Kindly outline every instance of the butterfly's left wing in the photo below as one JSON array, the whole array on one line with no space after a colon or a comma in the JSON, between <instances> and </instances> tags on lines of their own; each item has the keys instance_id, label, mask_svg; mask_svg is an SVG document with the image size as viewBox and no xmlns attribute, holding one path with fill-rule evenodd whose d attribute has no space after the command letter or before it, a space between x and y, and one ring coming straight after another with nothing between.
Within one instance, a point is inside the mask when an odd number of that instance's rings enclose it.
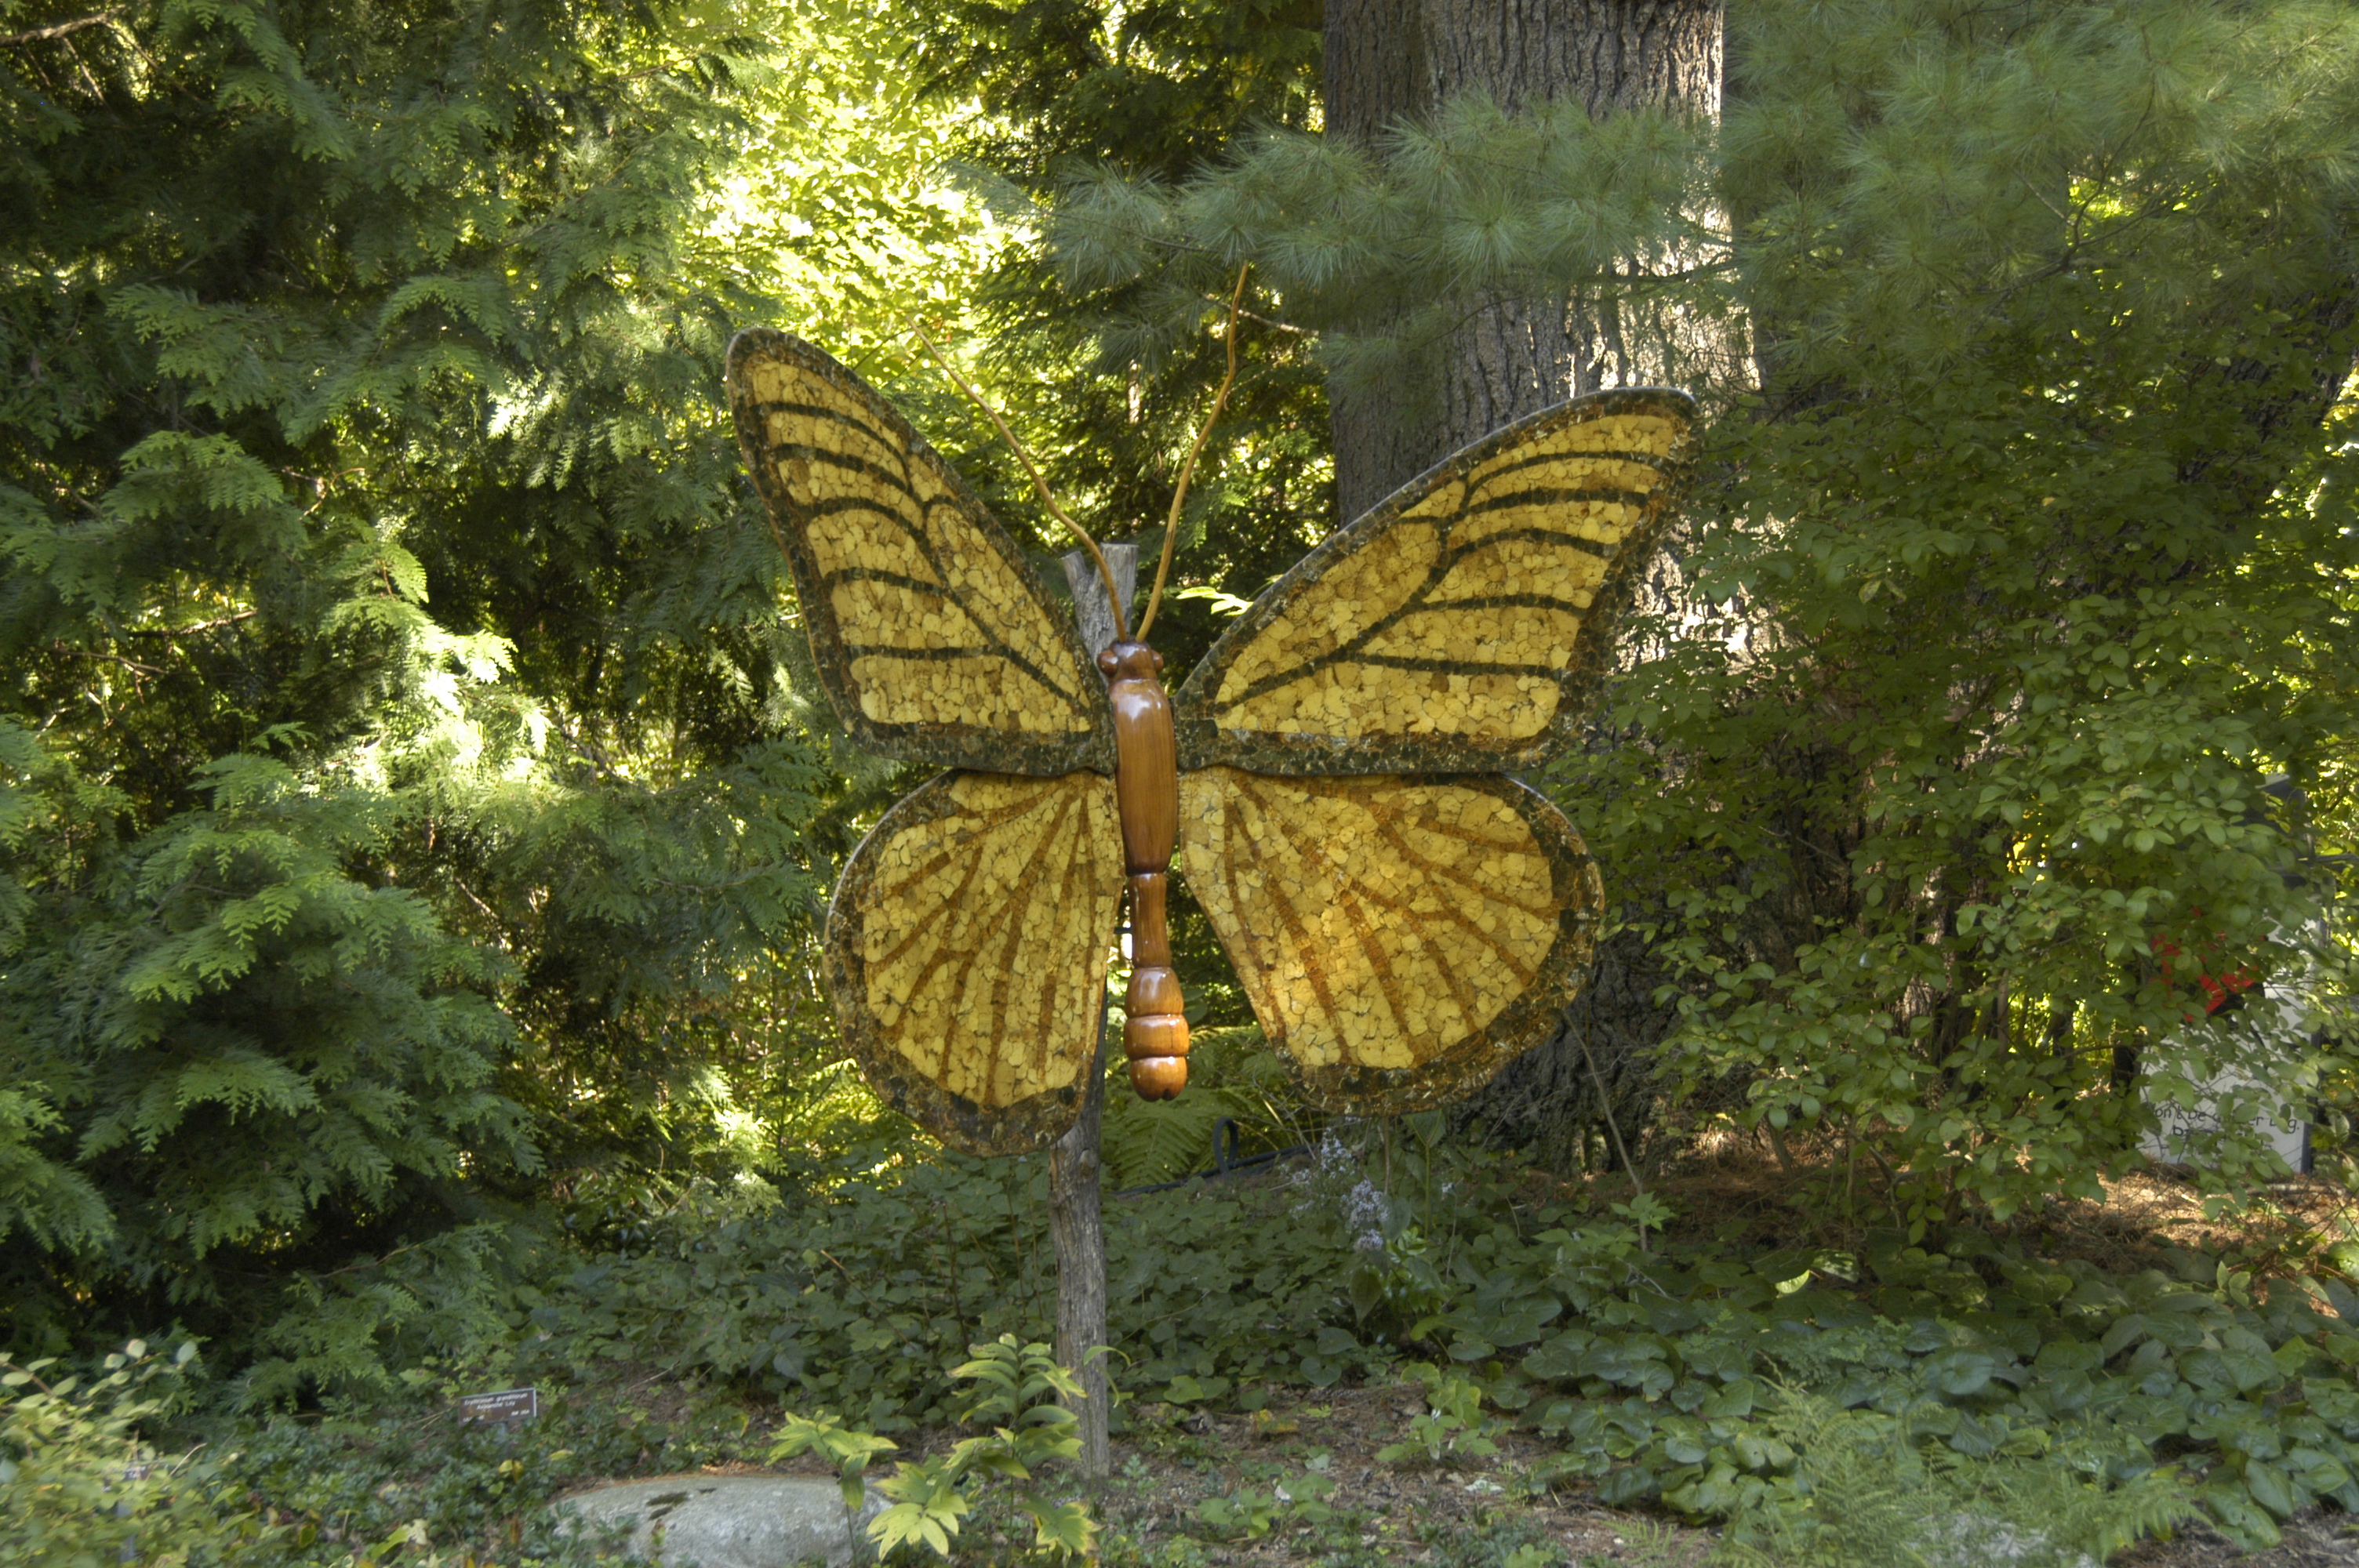
<instances>
[{"instance_id":1,"label":"butterfly's left wing","mask_svg":"<svg viewBox=\"0 0 2359 1568\"><path fill-rule=\"evenodd\" d=\"M1469 1092L1552 1032L1589 964L1603 893L1597 872L1573 827L1537 792L1502 775L1278 777L1218 766L1181 774L1182 873L1226 949L1268 1039L1294 1070L1314 1105L1360 1114L1390 1114L1439 1105Z\"/></svg>"},{"instance_id":2,"label":"butterfly's left wing","mask_svg":"<svg viewBox=\"0 0 2359 1568\"><path fill-rule=\"evenodd\" d=\"M1684 393L1640 388L1595 394L1540 413L1486 438L1422 475L1310 552L1224 633L1174 697L1181 767L1229 764L1275 775L1510 771L1538 764L1569 740L1608 652L1606 625L1681 488L1694 404Z\"/></svg>"},{"instance_id":3,"label":"butterfly's left wing","mask_svg":"<svg viewBox=\"0 0 2359 1568\"><path fill-rule=\"evenodd\" d=\"M845 727L864 747L902 760L1035 775L1113 767L1112 737L1103 684L1082 646L1070 612L1057 605L1010 536L953 471L874 388L816 347L782 332L753 328L737 335L728 350L727 382L743 451L794 579L819 676Z\"/></svg>"},{"instance_id":4,"label":"butterfly's left wing","mask_svg":"<svg viewBox=\"0 0 2359 1568\"><path fill-rule=\"evenodd\" d=\"M846 1043L879 1096L952 1146L978 1156L1021 1152L1050 1142L1077 1118L1095 1059L1112 935L1125 878L1113 781L1091 771L1045 778L978 772L945 773L912 793L885 816L848 862L830 909L825 946L832 992Z\"/></svg>"}]
</instances>

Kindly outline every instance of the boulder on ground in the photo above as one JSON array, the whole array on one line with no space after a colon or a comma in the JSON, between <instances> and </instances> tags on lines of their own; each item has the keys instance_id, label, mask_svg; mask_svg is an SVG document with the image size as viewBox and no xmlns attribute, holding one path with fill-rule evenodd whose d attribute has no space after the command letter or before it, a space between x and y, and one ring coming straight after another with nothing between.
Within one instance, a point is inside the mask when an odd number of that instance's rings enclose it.
<instances>
[{"instance_id":1,"label":"boulder on ground","mask_svg":"<svg viewBox=\"0 0 2359 1568\"><path fill-rule=\"evenodd\" d=\"M872 1486L858 1520L848 1522L839 1486L831 1479L792 1476L699 1475L617 1483L560 1499L557 1507L571 1513L589 1530L629 1529L631 1549L670 1568L778 1568L821 1559L832 1568L841 1568L853 1561L854 1531L883 1509L884 1502Z\"/></svg>"}]
</instances>

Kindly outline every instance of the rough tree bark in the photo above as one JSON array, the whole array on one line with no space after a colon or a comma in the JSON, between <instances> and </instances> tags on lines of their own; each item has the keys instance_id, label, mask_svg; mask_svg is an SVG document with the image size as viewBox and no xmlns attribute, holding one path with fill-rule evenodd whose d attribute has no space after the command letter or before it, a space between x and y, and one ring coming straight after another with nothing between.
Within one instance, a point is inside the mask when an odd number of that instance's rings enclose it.
<instances>
[{"instance_id":1,"label":"rough tree bark","mask_svg":"<svg viewBox=\"0 0 2359 1568\"><path fill-rule=\"evenodd\" d=\"M1482 91L1510 111L1551 100L1572 99L1594 117L1641 106L1661 106L1708 116L1718 113L1723 67L1721 0L1330 0L1324 23L1326 134L1370 146L1400 118L1427 115L1454 95ZM1439 416L1402 418L1399 401L1378 395L1336 397L1332 428L1341 516L1353 518L1426 467L1508 421L1595 386L1602 360L1598 332L1560 298L1483 300L1440 355Z\"/></svg>"},{"instance_id":2,"label":"rough tree bark","mask_svg":"<svg viewBox=\"0 0 2359 1568\"><path fill-rule=\"evenodd\" d=\"M1452 95L1480 90L1511 111L1553 99L1576 101L1593 117L1648 105L1716 117L1723 85L1722 0L1328 0L1325 26L1325 124L1328 135L1373 145L1397 119L1429 114ZM1439 396L1411 418L1398 397L1335 395L1332 432L1341 516L1353 518L1427 467L1503 424L1598 386L1610 357L1599 326L1564 298L1482 300L1439 356ZM1469 1109L1514 1143L1537 1144L1552 1163L1568 1163L1613 1114L1629 1140L1650 1096L1650 1053L1676 1016L1651 1000L1660 979L1637 939L1621 935L1603 945L1585 998L1576 1001L1557 1038L1513 1065Z\"/></svg>"},{"instance_id":3,"label":"rough tree bark","mask_svg":"<svg viewBox=\"0 0 2359 1568\"><path fill-rule=\"evenodd\" d=\"M1079 1470L1085 1483L1102 1485L1110 1475L1109 1383L1101 1349L1106 1343L1105 1247L1102 1211L1102 1132L1104 1098L1104 1033L1102 1011L1097 1051L1081 1118L1050 1149L1050 1230L1059 1269L1054 1353L1060 1364L1077 1370L1084 1397L1075 1409L1082 1445ZM1093 655L1114 641L1114 617L1103 583L1086 554L1077 550L1061 557L1085 648ZM1130 604L1135 588L1137 552L1136 545L1107 545L1103 549L1124 604Z\"/></svg>"}]
</instances>

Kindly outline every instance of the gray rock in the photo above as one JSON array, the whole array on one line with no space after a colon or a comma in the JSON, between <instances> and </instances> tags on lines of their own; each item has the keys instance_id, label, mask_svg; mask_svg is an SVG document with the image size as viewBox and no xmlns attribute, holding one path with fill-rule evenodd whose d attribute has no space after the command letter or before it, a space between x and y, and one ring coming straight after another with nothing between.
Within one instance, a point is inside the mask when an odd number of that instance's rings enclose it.
<instances>
[{"instance_id":1,"label":"gray rock","mask_svg":"<svg viewBox=\"0 0 2359 1568\"><path fill-rule=\"evenodd\" d=\"M2035 1565L2038 1568L2100 1568L2093 1559L2081 1552L2067 1553L2051 1543L2046 1534L2035 1529L2021 1529L2003 1519L1985 1514L1960 1513L1931 1520L1914 1544L1930 1568L2001 1568L2005 1565Z\"/></svg>"},{"instance_id":2,"label":"gray rock","mask_svg":"<svg viewBox=\"0 0 2359 1568\"><path fill-rule=\"evenodd\" d=\"M555 1506L572 1514L587 1530L630 1528L629 1547L669 1568L780 1568L809 1560L822 1560L832 1568L844 1568L855 1556L840 1491L834 1480L794 1476L701 1475L620 1483L560 1499ZM857 1524L863 1526L886 1505L872 1484Z\"/></svg>"}]
</instances>

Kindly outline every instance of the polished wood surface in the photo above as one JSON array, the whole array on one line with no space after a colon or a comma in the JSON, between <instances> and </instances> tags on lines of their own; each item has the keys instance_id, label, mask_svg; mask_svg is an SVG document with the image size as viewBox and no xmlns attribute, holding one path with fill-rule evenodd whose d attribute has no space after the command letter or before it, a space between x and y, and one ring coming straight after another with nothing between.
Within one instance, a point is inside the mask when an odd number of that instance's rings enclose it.
<instances>
[{"instance_id":1,"label":"polished wood surface","mask_svg":"<svg viewBox=\"0 0 2359 1568\"><path fill-rule=\"evenodd\" d=\"M1170 701L1160 681L1161 656L1139 643L1120 640L1098 654L1098 664L1107 676L1115 741L1115 786L1130 893L1132 974L1126 998L1125 1049L1133 1087L1147 1100L1173 1098L1186 1084L1188 1037L1181 991L1170 960L1166 909L1168 872L1177 845L1180 810L1176 738Z\"/></svg>"}]
</instances>

